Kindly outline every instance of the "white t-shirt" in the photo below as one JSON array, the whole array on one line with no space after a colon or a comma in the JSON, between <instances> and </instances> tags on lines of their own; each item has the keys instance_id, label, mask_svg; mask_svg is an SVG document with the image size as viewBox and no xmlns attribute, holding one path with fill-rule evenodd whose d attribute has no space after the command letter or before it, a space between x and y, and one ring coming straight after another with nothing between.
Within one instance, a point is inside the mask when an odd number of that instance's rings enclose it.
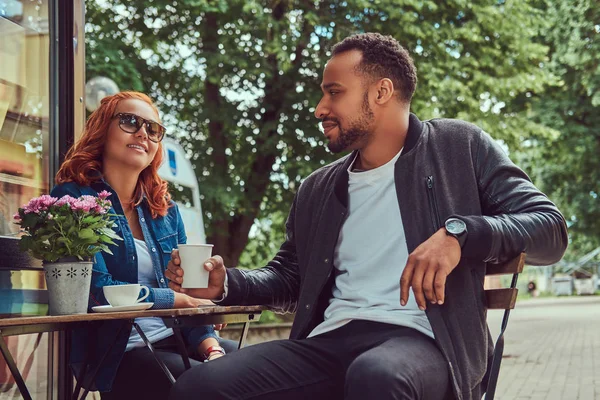
<instances>
[{"instance_id":1,"label":"white t-shirt","mask_svg":"<svg viewBox=\"0 0 600 400\"><path fill-rule=\"evenodd\" d=\"M401 151L394 158L384 165L368 171L358 172L351 171L353 163L349 168L349 203L348 214L339 234L334 256L335 282L329 306L325 309L324 320L308 336L312 337L336 329L355 319L373 321L409 327L417 330L433 338L431 326L424 311L419 310L411 288L408 302L403 308L400 304L400 279L408 258L408 250L394 180L394 168Z\"/></svg>"},{"instance_id":2,"label":"white t-shirt","mask_svg":"<svg viewBox=\"0 0 600 400\"><path fill-rule=\"evenodd\" d=\"M142 240L134 238L137 255L138 267L138 282L143 285L154 288L159 287L153 267L151 258L146 243ZM147 317L145 318L136 318L135 321L140 327L150 342L154 343L173 335L173 330L166 327L162 319L158 317ZM133 327L127 344L126 351L130 350L137 347L141 347L145 346L136 329Z\"/></svg>"}]
</instances>

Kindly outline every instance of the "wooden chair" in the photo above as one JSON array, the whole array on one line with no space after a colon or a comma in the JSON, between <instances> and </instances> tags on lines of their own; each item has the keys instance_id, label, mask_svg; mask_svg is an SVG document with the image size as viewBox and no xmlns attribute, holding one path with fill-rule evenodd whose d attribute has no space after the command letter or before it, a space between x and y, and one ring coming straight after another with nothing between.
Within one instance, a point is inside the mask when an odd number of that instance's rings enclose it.
<instances>
[{"instance_id":1,"label":"wooden chair","mask_svg":"<svg viewBox=\"0 0 600 400\"><path fill-rule=\"evenodd\" d=\"M504 347L504 335L508 322L510 311L515 307L518 291L516 287L519 274L523 271L526 253L521 253L520 255L506 262L498 264L487 264L486 276L512 274L511 284L508 288L492 289L485 290L486 300L488 309L501 309L505 310L502 321L500 334L495 344L494 349L492 363L489 375L487 390L485 396L485 400L493 400L495 393Z\"/></svg>"}]
</instances>

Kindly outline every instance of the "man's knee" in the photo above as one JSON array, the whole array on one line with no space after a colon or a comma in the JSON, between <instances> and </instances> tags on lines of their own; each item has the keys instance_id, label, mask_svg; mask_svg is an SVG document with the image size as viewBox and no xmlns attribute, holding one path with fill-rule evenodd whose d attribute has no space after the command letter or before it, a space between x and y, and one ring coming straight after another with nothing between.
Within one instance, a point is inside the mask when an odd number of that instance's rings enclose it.
<instances>
[{"instance_id":1,"label":"man's knee","mask_svg":"<svg viewBox=\"0 0 600 400\"><path fill-rule=\"evenodd\" d=\"M400 370L395 366L386 362L378 357L373 357L367 353L360 356L351 364L346 373L345 388L346 399L362 399L366 398L391 399L419 399L419 392L415 383L415 378L409 369Z\"/></svg>"},{"instance_id":2,"label":"man's knee","mask_svg":"<svg viewBox=\"0 0 600 400\"><path fill-rule=\"evenodd\" d=\"M211 368L210 363L206 363L192 368L183 373L177 380L171 389L169 397L170 400L203 399L214 399L216 400L225 399L221 390L226 386L224 381L226 375L219 376L215 374L215 369Z\"/></svg>"}]
</instances>

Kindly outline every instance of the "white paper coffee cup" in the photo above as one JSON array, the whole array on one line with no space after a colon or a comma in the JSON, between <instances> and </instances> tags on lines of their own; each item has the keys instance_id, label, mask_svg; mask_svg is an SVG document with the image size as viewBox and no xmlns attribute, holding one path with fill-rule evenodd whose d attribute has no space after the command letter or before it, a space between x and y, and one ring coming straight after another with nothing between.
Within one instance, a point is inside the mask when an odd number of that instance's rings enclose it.
<instances>
[{"instance_id":1,"label":"white paper coffee cup","mask_svg":"<svg viewBox=\"0 0 600 400\"><path fill-rule=\"evenodd\" d=\"M181 260L181 265L180 265L184 272L182 288L208 288L209 272L204 269L204 262L211 257L213 245L211 244L178 244L179 256Z\"/></svg>"}]
</instances>

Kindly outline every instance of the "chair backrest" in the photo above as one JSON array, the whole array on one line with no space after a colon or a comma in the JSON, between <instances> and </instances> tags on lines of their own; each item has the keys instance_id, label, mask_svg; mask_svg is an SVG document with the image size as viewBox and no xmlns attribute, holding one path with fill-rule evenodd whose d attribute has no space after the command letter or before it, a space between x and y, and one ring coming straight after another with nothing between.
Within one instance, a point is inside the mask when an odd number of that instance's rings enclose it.
<instances>
[{"instance_id":1,"label":"chair backrest","mask_svg":"<svg viewBox=\"0 0 600 400\"><path fill-rule=\"evenodd\" d=\"M488 383L485 396L485 400L493 400L495 393L502 357L504 346L504 335L508 322L510 311L515 307L518 291L516 287L519 274L524 270L526 253L521 253L516 257L508 261L497 264L487 264L486 276L497 275L505 275L512 274L511 284L508 288L492 289L485 290L486 300L488 309L505 309L500 334L494 346L493 358L488 377Z\"/></svg>"},{"instance_id":2,"label":"chair backrest","mask_svg":"<svg viewBox=\"0 0 600 400\"><path fill-rule=\"evenodd\" d=\"M515 307L518 291L516 287L516 279L518 278L518 274L522 272L525 264L525 253L521 253L520 255L506 262L498 264L487 264L486 276L501 275L505 275L512 274L514 282L509 288L491 289L487 289L485 292L488 309L512 309Z\"/></svg>"}]
</instances>

